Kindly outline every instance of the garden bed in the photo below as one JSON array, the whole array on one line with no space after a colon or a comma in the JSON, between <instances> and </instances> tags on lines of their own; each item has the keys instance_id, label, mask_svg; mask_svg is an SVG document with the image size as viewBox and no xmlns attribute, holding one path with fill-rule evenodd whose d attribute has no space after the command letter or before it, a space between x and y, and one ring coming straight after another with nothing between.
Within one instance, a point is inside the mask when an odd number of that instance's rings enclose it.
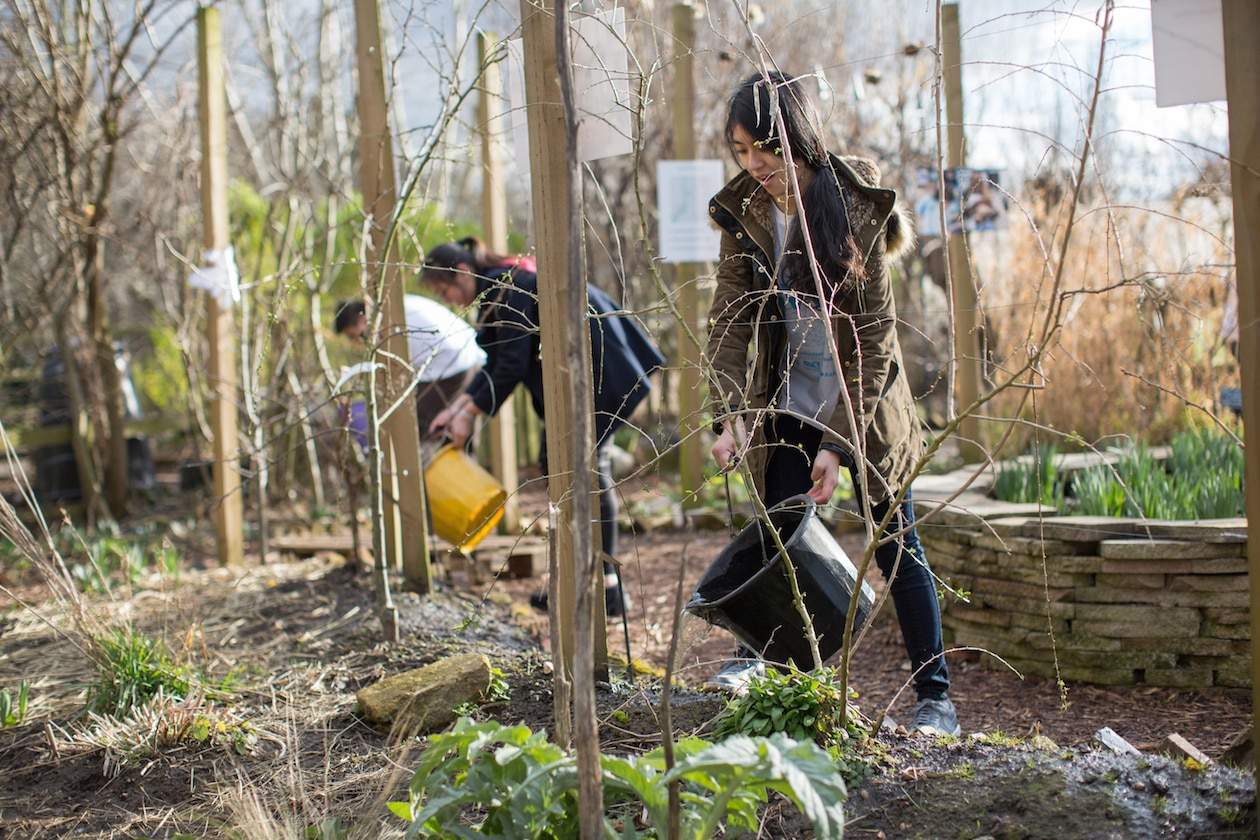
<instances>
[{"instance_id":1,"label":"garden bed","mask_svg":"<svg viewBox=\"0 0 1260 840\"><path fill-rule=\"evenodd\" d=\"M949 644L989 650L1023 673L1109 685L1143 684L1183 688L1244 687L1251 685L1245 518L1169 520L1117 516L1057 515L1057 507L1043 502L1005 502L986 495L1001 475L1002 467L984 474L920 529L934 571L955 591L943 601L943 622ZM917 510L922 517L959 490L974 471L964 470L915 483ZM1057 456L1060 470L1069 458L1074 469L1086 472L1111 467L1108 456ZM1153 461L1165 453L1146 451Z\"/></svg>"}]
</instances>

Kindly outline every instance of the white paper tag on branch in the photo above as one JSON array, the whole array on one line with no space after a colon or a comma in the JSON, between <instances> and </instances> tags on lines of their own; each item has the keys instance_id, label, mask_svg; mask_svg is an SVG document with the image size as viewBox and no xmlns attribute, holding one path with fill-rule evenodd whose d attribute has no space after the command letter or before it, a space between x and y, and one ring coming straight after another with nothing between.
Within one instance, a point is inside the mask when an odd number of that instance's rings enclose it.
<instances>
[{"instance_id":1,"label":"white paper tag on branch","mask_svg":"<svg viewBox=\"0 0 1260 840\"><path fill-rule=\"evenodd\" d=\"M239 275L235 261L233 248L229 246L222 250L205 250L202 255L202 265L194 269L187 282L194 288L204 290L214 298L220 308L227 308L240 302L240 290Z\"/></svg>"}]
</instances>

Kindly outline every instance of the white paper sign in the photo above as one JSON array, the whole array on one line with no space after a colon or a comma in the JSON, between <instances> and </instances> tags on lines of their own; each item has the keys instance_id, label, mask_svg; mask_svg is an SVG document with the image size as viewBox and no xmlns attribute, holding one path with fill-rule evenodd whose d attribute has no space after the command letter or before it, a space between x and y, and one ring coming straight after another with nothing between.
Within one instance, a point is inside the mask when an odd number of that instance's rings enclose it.
<instances>
[{"instance_id":1,"label":"white paper sign","mask_svg":"<svg viewBox=\"0 0 1260 840\"><path fill-rule=\"evenodd\" d=\"M627 154L633 152L629 65L623 8L608 11L576 18L572 27L574 86L578 112L578 147L580 160L586 161ZM523 163L530 160L524 77L524 57L522 40L518 38L507 41L508 61L507 86L510 103L514 145L517 161Z\"/></svg>"},{"instance_id":2,"label":"white paper sign","mask_svg":"<svg viewBox=\"0 0 1260 840\"><path fill-rule=\"evenodd\" d=\"M1222 100L1226 98L1221 0L1153 0L1151 6L1157 106L1161 107Z\"/></svg>"},{"instance_id":3,"label":"white paper sign","mask_svg":"<svg viewBox=\"0 0 1260 840\"><path fill-rule=\"evenodd\" d=\"M724 168L722 160L660 160L657 164L657 207L660 257L668 263L708 262L719 259L720 234L711 221L708 201L725 185Z\"/></svg>"}]
</instances>

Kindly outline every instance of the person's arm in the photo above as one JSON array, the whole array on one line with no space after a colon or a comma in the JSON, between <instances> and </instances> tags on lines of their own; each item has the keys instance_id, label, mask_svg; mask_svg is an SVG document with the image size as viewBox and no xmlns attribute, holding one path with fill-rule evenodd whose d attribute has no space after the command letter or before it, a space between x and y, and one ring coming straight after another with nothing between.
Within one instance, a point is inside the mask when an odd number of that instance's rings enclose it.
<instances>
[{"instance_id":1,"label":"person's arm","mask_svg":"<svg viewBox=\"0 0 1260 840\"><path fill-rule=\"evenodd\" d=\"M717 432L726 426L726 418L742 411L750 381L749 346L755 333L758 304L753 277L753 259L745 254L734 236L724 230L721 237L720 260L716 278L716 288L710 310L706 357L710 367L709 406Z\"/></svg>"},{"instance_id":2,"label":"person's arm","mask_svg":"<svg viewBox=\"0 0 1260 840\"><path fill-rule=\"evenodd\" d=\"M479 341L487 353L487 363L464 392L479 413L494 416L504 401L526 377L533 360L533 346L537 330L538 304L535 296L525 289L513 288L505 292L487 315L487 321L479 332Z\"/></svg>"}]
</instances>

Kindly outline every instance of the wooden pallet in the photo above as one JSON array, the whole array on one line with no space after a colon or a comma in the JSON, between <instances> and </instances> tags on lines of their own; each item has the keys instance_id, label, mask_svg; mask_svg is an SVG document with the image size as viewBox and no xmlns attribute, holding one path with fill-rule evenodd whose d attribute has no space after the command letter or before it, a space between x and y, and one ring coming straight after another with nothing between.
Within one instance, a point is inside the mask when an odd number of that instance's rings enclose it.
<instances>
[{"instance_id":1,"label":"wooden pallet","mask_svg":"<svg viewBox=\"0 0 1260 840\"><path fill-rule=\"evenodd\" d=\"M492 575L505 568L510 576L515 578L534 577L546 566L547 548L545 539L533 536L492 535L488 537L469 555L460 552L448 543L434 538L431 542L431 552L433 559L451 569L462 569L476 582L480 582L483 573ZM325 551L349 554L354 548L349 534L317 535L281 535L273 537L269 542L270 549L306 558ZM364 549L370 556L371 544L365 540Z\"/></svg>"}]
</instances>

